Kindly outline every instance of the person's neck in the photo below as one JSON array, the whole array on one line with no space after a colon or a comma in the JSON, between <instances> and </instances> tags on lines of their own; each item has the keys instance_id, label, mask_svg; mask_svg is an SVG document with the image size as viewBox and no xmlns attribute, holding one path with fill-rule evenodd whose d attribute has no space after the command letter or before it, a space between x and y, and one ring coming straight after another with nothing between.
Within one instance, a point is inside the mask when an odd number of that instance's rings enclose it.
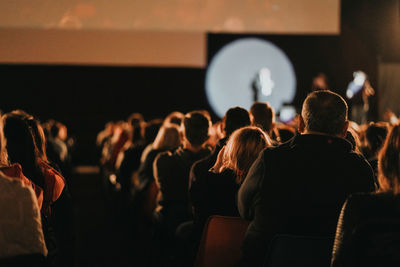
<instances>
[{"instance_id":1,"label":"person's neck","mask_svg":"<svg viewBox=\"0 0 400 267\"><path fill-rule=\"evenodd\" d=\"M203 148L203 146L202 145L198 146L193 145L188 142L186 142L183 144L183 148L192 152L196 153L202 150Z\"/></svg>"},{"instance_id":2,"label":"person's neck","mask_svg":"<svg viewBox=\"0 0 400 267\"><path fill-rule=\"evenodd\" d=\"M316 135L321 135L331 137L344 138L340 135L334 135L321 132L313 131L306 130L300 134L305 135L309 134Z\"/></svg>"}]
</instances>

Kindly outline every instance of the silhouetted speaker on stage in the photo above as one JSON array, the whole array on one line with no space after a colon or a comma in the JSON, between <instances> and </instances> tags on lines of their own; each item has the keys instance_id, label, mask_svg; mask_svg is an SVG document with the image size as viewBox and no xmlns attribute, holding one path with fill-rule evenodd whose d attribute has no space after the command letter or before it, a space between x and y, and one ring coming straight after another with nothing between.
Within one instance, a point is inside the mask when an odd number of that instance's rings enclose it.
<instances>
[{"instance_id":1,"label":"silhouetted speaker on stage","mask_svg":"<svg viewBox=\"0 0 400 267\"><path fill-rule=\"evenodd\" d=\"M369 97L374 96L375 92L370 83L367 76L363 71L357 71L353 73L354 80L349 83L346 93L347 98L349 99L349 103L351 108L351 119L359 124L363 124L367 123L368 119L369 103Z\"/></svg>"},{"instance_id":2,"label":"silhouetted speaker on stage","mask_svg":"<svg viewBox=\"0 0 400 267\"><path fill-rule=\"evenodd\" d=\"M275 85L274 81L271 78L271 72L268 68L264 67L258 71L258 72L252 82L251 87L253 94L253 100L254 102L261 101L259 98L259 92L260 92L265 96L270 96Z\"/></svg>"}]
</instances>

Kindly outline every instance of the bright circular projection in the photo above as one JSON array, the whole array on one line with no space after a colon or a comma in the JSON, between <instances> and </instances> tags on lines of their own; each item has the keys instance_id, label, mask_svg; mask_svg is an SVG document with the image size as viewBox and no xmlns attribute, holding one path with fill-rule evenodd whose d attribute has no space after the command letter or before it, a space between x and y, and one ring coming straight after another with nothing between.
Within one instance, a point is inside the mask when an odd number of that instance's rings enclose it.
<instances>
[{"instance_id":1,"label":"bright circular projection","mask_svg":"<svg viewBox=\"0 0 400 267\"><path fill-rule=\"evenodd\" d=\"M238 106L249 109L255 100L262 101L268 101L275 110L279 111L283 103L291 103L295 95L296 79L293 67L289 59L282 50L270 42L255 38L244 38L232 42L223 47L213 58L207 70L206 77L206 94L209 102L214 111L218 116L223 117L226 111L231 107Z\"/></svg>"}]
</instances>

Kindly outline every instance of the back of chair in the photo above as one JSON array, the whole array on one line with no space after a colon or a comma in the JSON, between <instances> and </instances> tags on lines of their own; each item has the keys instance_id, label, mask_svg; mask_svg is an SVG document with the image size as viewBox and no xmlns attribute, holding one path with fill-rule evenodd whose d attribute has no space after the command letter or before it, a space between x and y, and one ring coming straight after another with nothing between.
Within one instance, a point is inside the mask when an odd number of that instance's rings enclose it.
<instances>
[{"instance_id":1,"label":"back of chair","mask_svg":"<svg viewBox=\"0 0 400 267\"><path fill-rule=\"evenodd\" d=\"M331 253L333 245L333 237L322 237L304 236L282 235L277 235L272 241L268 251L264 267L271 267L329 267L330 265Z\"/></svg>"},{"instance_id":2,"label":"back of chair","mask_svg":"<svg viewBox=\"0 0 400 267\"><path fill-rule=\"evenodd\" d=\"M25 255L22 255L16 256L9 258L4 258L0 259L0 266L5 267L27 267L25 266L34 267L42 267L46 266L46 264L45 257L41 254L29 254Z\"/></svg>"},{"instance_id":3,"label":"back of chair","mask_svg":"<svg viewBox=\"0 0 400 267\"><path fill-rule=\"evenodd\" d=\"M223 267L235 266L241 256L241 247L249 222L237 217L215 216L211 216L208 220L204 228L202 237L195 264L196 267Z\"/></svg>"},{"instance_id":4,"label":"back of chair","mask_svg":"<svg viewBox=\"0 0 400 267\"><path fill-rule=\"evenodd\" d=\"M351 264L355 266L379 266L383 267L390 266L400 266L400 220L397 218L381 218L383 219L367 220L356 227L352 234L353 242L352 250L354 253L351 260Z\"/></svg>"}]
</instances>

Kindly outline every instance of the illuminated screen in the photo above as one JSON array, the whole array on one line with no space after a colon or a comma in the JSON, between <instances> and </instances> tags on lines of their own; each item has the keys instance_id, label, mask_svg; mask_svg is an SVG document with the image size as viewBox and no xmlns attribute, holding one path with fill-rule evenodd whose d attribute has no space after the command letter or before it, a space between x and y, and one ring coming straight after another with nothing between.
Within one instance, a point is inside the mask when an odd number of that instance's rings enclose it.
<instances>
[{"instance_id":1,"label":"illuminated screen","mask_svg":"<svg viewBox=\"0 0 400 267\"><path fill-rule=\"evenodd\" d=\"M213 58L207 70L206 77L206 94L211 107L218 116L223 117L226 111L233 106L239 106L249 109L254 101L268 101L276 111L280 111L281 107L287 103L291 103L295 95L296 83L295 73L292 65L289 59L282 50L273 44L267 41L255 38L244 38L232 42L223 47Z\"/></svg>"},{"instance_id":2,"label":"illuminated screen","mask_svg":"<svg viewBox=\"0 0 400 267\"><path fill-rule=\"evenodd\" d=\"M205 36L207 32L297 34L339 34L339 20L340 0L334 0L171 0L137 0L133 1L121 0L94 0L90 1L72 0L0 0L0 62L46 63L162 65L193 66L204 67L206 59ZM143 44L143 40L153 45Z\"/></svg>"}]
</instances>

